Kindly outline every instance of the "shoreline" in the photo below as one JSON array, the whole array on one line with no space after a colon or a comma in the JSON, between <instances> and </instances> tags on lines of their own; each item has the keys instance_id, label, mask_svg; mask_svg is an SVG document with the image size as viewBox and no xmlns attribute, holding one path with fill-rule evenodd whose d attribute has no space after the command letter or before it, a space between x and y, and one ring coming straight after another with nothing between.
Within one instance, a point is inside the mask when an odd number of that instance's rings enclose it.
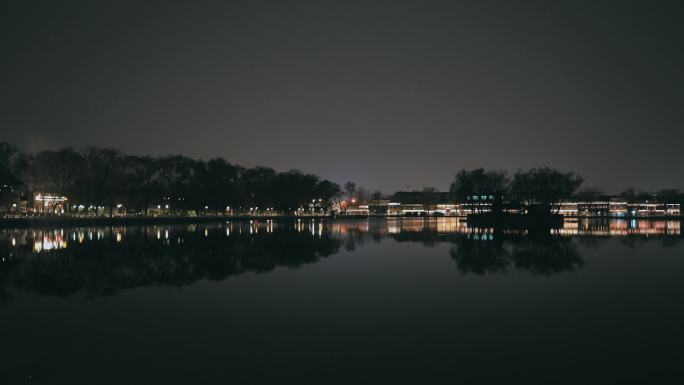
<instances>
[{"instance_id":1,"label":"shoreline","mask_svg":"<svg viewBox=\"0 0 684 385\"><path fill-rule=\"evenodd\" d=\"M0 218L0 228L13 228L67 226L123 226L169 224L184 224L252 220L272 220L287 221L307 219L349 220L354 219L389 218L398 219L432 219L449 218L467 220L467 216L412 216L390 215L344 215L340 216L320 215L303 216L289 215L280 215L276 216L202 216L194 217L180 216L146 217L78 217L62 216L40 217ZM601 219L616 220L639 220L648 221L667 220L684 221L684 216L639 217L633 216L624 217L602 216L564 216L563 220Z\"/></svg>"},{"instance_id":2,"label":"shoreline","mask_svg":"<svg viewBox=\"0 0 684 385\"><path fill-rule=\"evenodd\" d=\"M322 215L320 216L273 216L269 217L259 216L241 216L237 217L225 216L200 216L196 217L178 216L150 217L70 217L66 216L44 217L6 218L0 218L0 228L44 227L59 226L124 226L145 225L168 224L186 224L199 223L222 222L233 220L239 221L248 220L285 220L308 219L326 219L331 217Z\"/></svg>"}]
</instances>

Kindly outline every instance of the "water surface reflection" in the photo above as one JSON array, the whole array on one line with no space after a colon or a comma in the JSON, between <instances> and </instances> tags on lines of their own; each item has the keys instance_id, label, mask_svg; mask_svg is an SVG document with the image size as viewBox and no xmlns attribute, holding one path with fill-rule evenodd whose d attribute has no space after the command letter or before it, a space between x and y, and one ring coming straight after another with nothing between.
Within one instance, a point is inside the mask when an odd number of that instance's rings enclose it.
<instances>
[{"instance_id":1,"label":"water surface reflection","mask_svg":"<svg viewBox=\"0 0 684 385\"><path fill-rule=\"evenodd\" d=\"M461 273L481 275L514 271L545 275L581 269L584 264L580 248L595 247L606 239L617 238L626 246L634 248L653 242L666 246L675 246L681 238L679 221L582 220L565 222L565 228L538 233L469 227L465 221L451 218L426 219L416 218L392 218L388 219L354 220L239 221L178 226L116 227L4 230L0 232L0 243L3 257L0 267L0 297L5 304L21 292L34 292L41 295L66 296L81 292L90 297L113 295L127 289L145 286L184 286L200 280L222 280L235 274L269 272L279 267L294 268L313 263L344 250L350 252L370 242L376 243L388 239L401 243L419 243L427 247L445 243L450 245L448 253Z\"/></svg>"},{"instance_id":2,"label":"water surface reflection","mask_svg":"<svg viewBox=\"0 0 684 385\"><path fill-rule=\"evenodd\" d=\"M553 383L668 383L683 376L680 347L684 344L684 285L684 248L679 221L579 221L566 223L564 229L532 232L470 227L457 219L400 218L338 221L244 221L175 226L19 229L0 230L0 330L5 331L0 359L0 384L253 383L377 384L388 383Z\"/></svg>"}]
</instances>

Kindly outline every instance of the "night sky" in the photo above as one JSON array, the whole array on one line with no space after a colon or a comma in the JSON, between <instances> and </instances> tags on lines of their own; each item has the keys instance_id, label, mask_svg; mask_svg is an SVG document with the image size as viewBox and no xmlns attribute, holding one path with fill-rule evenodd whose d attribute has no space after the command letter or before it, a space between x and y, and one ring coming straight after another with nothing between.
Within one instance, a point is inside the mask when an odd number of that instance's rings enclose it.
<instances>
[{"instance_id":1,"label":"night sky","mask_svg":"<svg viewBox=\"0 0 684 385\"><path fill-rule=\"evenodd\" d=\"M629 186L646 189L684 188L682 152L684 141L684 7L676 2L540 2L320 1L277 1L201 3L98 1L5 1L0 4L0 138L29 151L66 146L103 145L136 154L182 154L207 159L218 155L243 166L266 165L281 171L295 168L343 183L350 179L367 188L387 191L428 186L446 189L458 169L479 167L515 169L546 165L583 174L587 184L616 193Z\"/></svg>"}]
</instances>

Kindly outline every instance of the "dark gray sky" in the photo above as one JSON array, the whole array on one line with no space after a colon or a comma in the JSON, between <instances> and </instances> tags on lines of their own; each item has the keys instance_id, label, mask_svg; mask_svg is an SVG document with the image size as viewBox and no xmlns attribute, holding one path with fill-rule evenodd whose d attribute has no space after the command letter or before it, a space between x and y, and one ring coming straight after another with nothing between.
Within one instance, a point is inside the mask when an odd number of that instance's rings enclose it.
<instances>
[{"instance_id":1,"label":"dark gray sky","mask_svg":"<svg viewBox=\"0 0 684 385\"><path fill-rule=\"evenodd\" d=\"M111 146L134 154L181 154L204 158L219 156L244 166L265 165L281 170L296 168L341 182L352 180L371 189L392 190L430 186L446 189L457 169L479 167L514 169L545 165L581 173L589 184L614 193L630 186L647 189L684 186L682 148L684 141L684 7L675 2L577 1L560 2L476 1L342 1L223 1L200 3L99 1L1 2L0 7L0 138L28 150L85 145Z\"/></svg>"}]
</instances>

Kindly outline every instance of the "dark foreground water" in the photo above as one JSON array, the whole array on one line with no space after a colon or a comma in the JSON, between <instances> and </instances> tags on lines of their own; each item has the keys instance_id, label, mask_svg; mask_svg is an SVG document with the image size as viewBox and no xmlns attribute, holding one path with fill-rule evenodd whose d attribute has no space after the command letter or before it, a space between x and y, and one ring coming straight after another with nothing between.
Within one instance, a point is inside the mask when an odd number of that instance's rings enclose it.
<instances>
[{"instance_id":1,"label":"dark foreground water","mask_svg":"<svg viewBox=\"0 0 684 385\"><path fill-rule=\"evenodd\" d=\"M614 384L682 383L684 379L684 249L679 222L596 221L567 223L563 230L530 234L470 228L455 219L392 219L347 221L241 222L183 226L1 230L0 235L0 384L317 383L439 383Z\"/></svg>"}]
</instances>

